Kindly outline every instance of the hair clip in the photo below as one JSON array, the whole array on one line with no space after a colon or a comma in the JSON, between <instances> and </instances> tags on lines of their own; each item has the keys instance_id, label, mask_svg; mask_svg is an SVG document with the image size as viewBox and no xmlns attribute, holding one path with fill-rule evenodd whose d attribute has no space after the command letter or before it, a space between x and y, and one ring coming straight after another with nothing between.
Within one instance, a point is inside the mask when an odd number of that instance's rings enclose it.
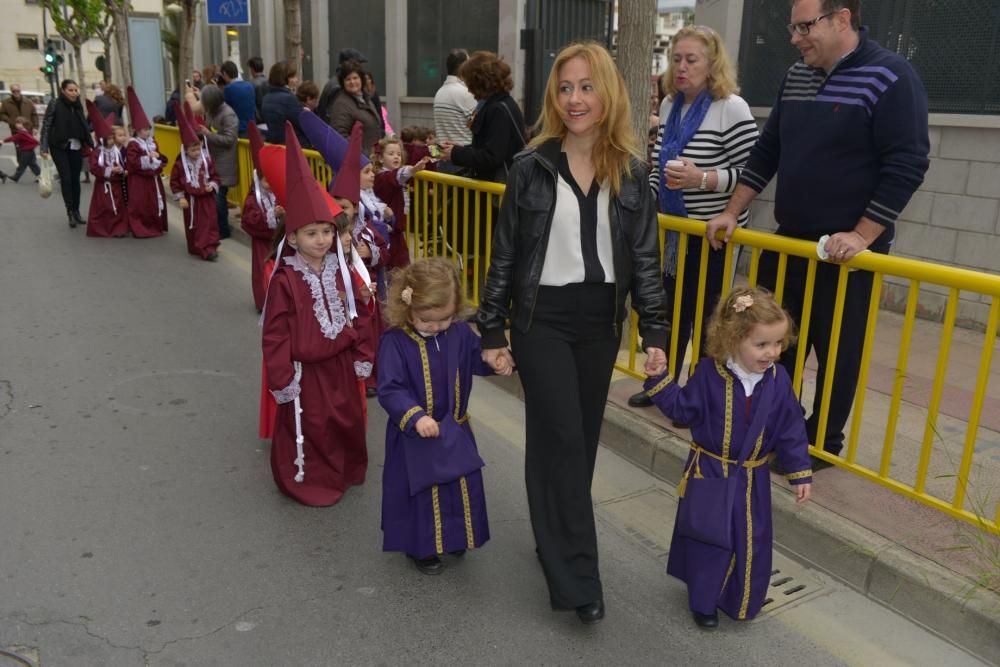
<instances>
[{"instance_id":1,"label":"hair clip","mask_svg":"<svg viewBox=\"0 0 1000 667\"><path fill-rule=\"evenodd\" d=\"M753 305L754 301L752 295L748 294L744 294L736 298L732 307L735 312L742 312Z\"/></svg>"},{"instance_id":2,"label":"hair clip","mask_svg":"<svg viewBox=\"0 0 1000 667\"><path fill-rule=\"evenodd\" d=\"M401 291L400 297L403 302L407 305L411 305L412 300L413 288L408 286Z\"/></svg>"}]
</instances>

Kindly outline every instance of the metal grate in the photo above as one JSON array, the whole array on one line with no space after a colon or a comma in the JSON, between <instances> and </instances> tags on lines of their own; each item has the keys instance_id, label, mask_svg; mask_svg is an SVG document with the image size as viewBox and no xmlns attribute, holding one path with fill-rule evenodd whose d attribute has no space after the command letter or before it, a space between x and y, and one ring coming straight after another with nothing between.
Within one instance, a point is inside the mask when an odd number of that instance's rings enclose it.
<instances>
[{"instance_id":1,"label":"metal grate","mask_svg":"<svg viewBox=\"0 0 1000 667\"><path fill-rule=\"evenodd\" d=\"M930 113L1000 114L1000 4L995 0L863 0L861 22L869 28L869 36L885 47L906 57L921 77L928 94ZM788 3L769 0L746 0L740 54L740 76L743 96L751 106L772 106L784 73L799 54L791 45L786 28L790 13Z\"/></svg>"}]
</instances>

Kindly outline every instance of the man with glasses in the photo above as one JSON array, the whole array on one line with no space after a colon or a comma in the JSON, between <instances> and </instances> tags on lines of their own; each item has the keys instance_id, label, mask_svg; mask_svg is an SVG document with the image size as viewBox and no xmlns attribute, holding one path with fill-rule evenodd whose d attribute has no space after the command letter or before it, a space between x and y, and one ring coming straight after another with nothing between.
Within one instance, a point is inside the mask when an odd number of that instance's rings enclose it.
<instances>
[{"instance_id":1,"label":"man with glasses","mask_svg":"<svg viewBox=\"0 0 1000 667\"><path fill-rule=\"evenodd\" d=\"M816 445L823 382L828 366L830 336L837 325L833 313L840 265L865 250L888 253L894 237L896 219L922 182L929 163L927 95L920 80L906 59L872 41L860 23L860 0L793 0L788 31L802 58L787 71L779 95L725 211L708 223L707 234L712 247L722 247L714 235L721 229L727 242L736 226L737 215L777 176L774 214L780 235L816 242L828 235L823 245L830 262L817 265L808 337L797 342L815 349L818 362L816 395L807 425L810 442ZM871 272L855 271L849 273L823 449L837 456L843 447L843 432L855 397L873 278ZM782 302L799 325L802 321L808 260L789 257ZM760 265L760 284L773 289L777 281L777 254L763 253ZM797 350L793 346L782 355L781 363L793 374ZM830 465L814 459L817 469Z\"/></svg>"}]
</instances>

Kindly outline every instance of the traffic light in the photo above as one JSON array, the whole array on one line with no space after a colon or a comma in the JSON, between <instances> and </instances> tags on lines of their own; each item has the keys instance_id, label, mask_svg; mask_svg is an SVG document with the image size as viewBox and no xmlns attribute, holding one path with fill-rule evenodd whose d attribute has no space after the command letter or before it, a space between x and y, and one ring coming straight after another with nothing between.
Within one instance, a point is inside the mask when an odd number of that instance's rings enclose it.
<instances>
[{"instance_id":1,"label":"traffic light","mask_svg":"<svg viewBox=\"0 0 1000 667\"><path fill-rule=\"evenodd\" d=\"M54 68L60 59L56 51L56 46L54 40L47 40L45 49L44 58L46 65Z\"/></svg>"}]
</instances>

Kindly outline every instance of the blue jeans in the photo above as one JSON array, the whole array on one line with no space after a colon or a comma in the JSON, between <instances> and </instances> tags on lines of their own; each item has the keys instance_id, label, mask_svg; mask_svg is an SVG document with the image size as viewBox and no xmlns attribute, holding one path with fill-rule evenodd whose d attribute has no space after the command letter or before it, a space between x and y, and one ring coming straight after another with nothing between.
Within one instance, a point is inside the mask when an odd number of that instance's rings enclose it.
<instances>
[{"instance_id":1,"label":"blue jeans","mask_svg":"<svg viewBox=\"0 0 1000 667\"><path fill-rule=\"evenodd\" d=\"M231 234L229 225L228 214L228 206L227 197L229 186L221 185L215 196L217 208L217 219L220 237L221 239L229 238Z\"/></svg>"}]
</instances>

